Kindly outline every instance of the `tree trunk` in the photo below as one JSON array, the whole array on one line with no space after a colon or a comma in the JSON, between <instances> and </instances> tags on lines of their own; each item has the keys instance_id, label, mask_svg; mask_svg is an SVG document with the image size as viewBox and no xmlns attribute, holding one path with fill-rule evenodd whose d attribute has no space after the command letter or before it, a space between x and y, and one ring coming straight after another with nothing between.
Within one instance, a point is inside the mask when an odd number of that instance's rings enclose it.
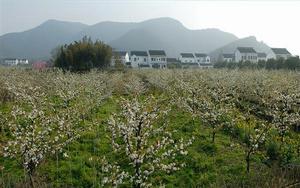
<instances>
[{"instance_id":1,"label":"tree trunk","mask_svg":"<svg viewBox=\"0 0 300 188\"><path fill-rule=\"evenodd\" d=\"M216 133L217 132L213 131L212 136L212 141L214 144L215 141L215 137Z\"/></svg>"},{"instance_id":2,"label":"tree trunk","mask_svg":"<svg viewBox=\"0 0 300 188\"><path fill-rule=\"evenodd\" d=\"M140 163L137 163L135 169L135 174L136 178L135 176L134 188L140 188L141 187L140 178ZM138 181L140 182L137 182Z\"/></svg>"},{"instance_id":3,"label":"tree trunk","mask_svg":"<svg viewBox=\"0 0 300 188\"><path fill-rule=\"evenodd\" d=\"M29 174L30 182L31 188L35 188L33 175L31 174Z\"/></svg>"},{"instance_id":4,"label":"tree trunk","mask_svg":"<svg viewBox=\"0 0 300 188\"><path fill-rule=\"evenodd\" d=\"M248 153L246 157L246 159L247 167L246 168L248 174L250 171L250 153Z\"/></svg>"}]
</instances>

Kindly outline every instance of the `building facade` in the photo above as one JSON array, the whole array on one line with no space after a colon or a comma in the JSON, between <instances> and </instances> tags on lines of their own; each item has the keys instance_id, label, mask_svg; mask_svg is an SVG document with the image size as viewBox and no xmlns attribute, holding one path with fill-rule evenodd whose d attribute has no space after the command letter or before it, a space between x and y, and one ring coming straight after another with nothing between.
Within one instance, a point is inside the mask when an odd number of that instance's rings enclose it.
<instances>
[{"instance_id":1,"label":"building facade","mask_svg":"<svg viewBox=\"0 0 300 188\"><path fill-rule=\"evenodd\" d=\"M148 55L147 51L131 51L130 54L130 66L133 68L145 67L149 66Z\"/></svg>"},{"instance_id":2,"label":"building facade","mask_svg":"<svg viewBox=\"0 0 300 188\"><path fill-rule=\"evenodd\" d=\"M149 61L152 68L167 68L167 58L166 54L164 50L151 50L147 51L149 52Z\"/></svg>"},{"instance_id":3,"label":"building facade","mask_svg":"<svg viewBox=\"0 0 300 188\"><path fill-rule=\"evenodd\" d=\"M275 59L279 59L282 58L286 60L287 59L292 56L290 52L285 48L271 48L272 53L270 57L271 58Z\"/></svg>"},{"instance_id":4,"label":"building facade","mask_svg":"<svg viewBox=\"0 0 300 188\"><path fill-rule=\"evenodd\" d=\"M249 47L238 47L235 52L235 61L237 62L244 61L248 61L253 63L257 63L258 61L257 52L253 49L255 48Z\"/></svg>"},{"instance_id":5,"label":"building facade","mask_svg":"<svg viewBox=\"0 0 300 188\"><path fill-rule=\"evenodd\" d=\"M113 54L111 60L111 66L115 66L116 61L118 61L124 65L126 65L127 62L129 62L129 53L125 51L113 51Z\"/></svg>"},{"instance_id":6,"label":"building facade","mask_svg":"<svg viewBox=\"0 0 300 188\"><path fill-rule=\"evenodd\" d=\"M265 53L257 53L258 61L267 61L267 54Z\"/></svg>"},{"instance_id":7,"label":"building facade","mask_svg":"<svg viewBox=\"0 0 300 188\"><path fill-rule=\"evenodd\" d=\"M4 65L12 66L21 65L28 65L29 63L28 59L22 59L10 58L6 58L8 59L4 59Z\"/></svg>"}]
</instances>

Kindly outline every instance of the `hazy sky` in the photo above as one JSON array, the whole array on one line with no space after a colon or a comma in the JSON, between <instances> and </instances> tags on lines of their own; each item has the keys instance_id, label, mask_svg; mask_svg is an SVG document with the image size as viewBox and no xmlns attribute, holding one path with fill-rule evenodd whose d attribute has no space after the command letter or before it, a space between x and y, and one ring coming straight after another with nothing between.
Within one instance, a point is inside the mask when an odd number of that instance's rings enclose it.
<instances>
[{"instance_id":1,"label":"hazy sky","mask_svg":"<svg viewBox=\"0 0 300 188\"><path fill-rule=\"evenodd\" d=\"M88 24L94 24L101 21L111 21L136 22L159 17L171 17L177 19L190 29L217 28L234 34L240 38L252 35L257 37L258 41L263 41L271 47L286 47L292 54L300 54L300 1L261 0L252 1L248 0L238 1L228 1L224 0L220 1L195 1L147 0L112 0L108 1L100 0L0 0L0 35L11 32L23 31L34 27L49 19L55 19L67 21L76 21Z\"/></svg>"}]
</instances>

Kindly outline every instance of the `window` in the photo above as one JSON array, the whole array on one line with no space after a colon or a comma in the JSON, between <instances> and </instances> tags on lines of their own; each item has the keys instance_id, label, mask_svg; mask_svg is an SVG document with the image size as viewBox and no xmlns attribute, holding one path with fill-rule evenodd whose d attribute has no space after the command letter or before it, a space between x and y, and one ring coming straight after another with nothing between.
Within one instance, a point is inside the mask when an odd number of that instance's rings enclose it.
<instances>
[{"instance_id":1,"label":"window","mask_svg":"<svg viewBox=\"0 0 300 188\"><path fill-rule=\"evenodd\" d=\"M146 58L144 58L144 62L146 62Z\"/></svg>"},{"instance_id":2,"label":"window","mask_svg":"<svg viewBox=\"0 0 300 188\"><path fill-rule=\"evenodd\" d=\"M134 58L134 61L137 61L137 58Z\"/></svg>"}]
</instances>

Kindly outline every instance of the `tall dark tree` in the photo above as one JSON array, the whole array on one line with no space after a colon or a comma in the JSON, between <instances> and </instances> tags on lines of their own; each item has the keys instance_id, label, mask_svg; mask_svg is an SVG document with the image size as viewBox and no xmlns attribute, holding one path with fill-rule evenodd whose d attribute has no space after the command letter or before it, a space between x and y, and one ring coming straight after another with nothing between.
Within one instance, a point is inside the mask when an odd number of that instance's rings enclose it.
<instances>
[{"instance_id":1,"label":"tall dark tree","mask_svg":"<svg viewBox=\"0 0 300 188\"><path fill-rule=\"evenodd\" d=\"M83 39L79 41L75 41L69 45L65 45L61 47L57 54L53 57L55 66L69 71L76 72L81 72L88 71L93 68L104 68L109 66L110 60L112 55L112 51L111 47L98 40L94 42L89 37L83 37Z\"/></svg>"}]
</instances>

